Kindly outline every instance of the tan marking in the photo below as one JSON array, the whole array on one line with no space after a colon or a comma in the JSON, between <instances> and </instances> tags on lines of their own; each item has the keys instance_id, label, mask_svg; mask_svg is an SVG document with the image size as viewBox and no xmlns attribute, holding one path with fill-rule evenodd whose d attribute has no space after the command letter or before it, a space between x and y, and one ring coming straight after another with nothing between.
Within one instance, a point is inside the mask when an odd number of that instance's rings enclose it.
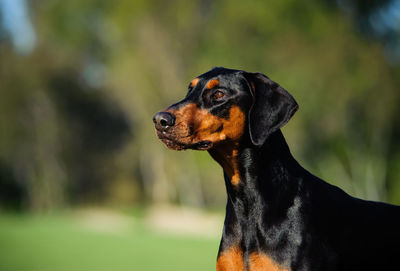
<instances>
[{"instance_id":1,"label":"tan marking","mask_svg":"<svg viewBox=\"0 0 400 271\"><path fill-rule=\"evenodd\" d=\"M237 155L238 155L237 144L227 142L225 145L223 143L212 149L208 151L213 158L213 159L219 163L223 169L225 173L230 180L232 185L237 186L240 182L238 166Z\"/></svg>"},{"instance_id":2,"label":"tan marking","mask_svg":"<svg viewBox=\"0 0 400 271\"><path fill-rule=\"evenodd\" d=\"M216 161L220 163L231 182L234 186L238 185L240 181L237 158L238 153L237 148L238 141L243 134L244 130L245 117L242 111L237 106L233 106L230 110L230 115L229 120L219 118L215 119L199 115L199 117L206 120L202 122L199 128L195 129L198 134L198 140L209 140L213 142L223 141L228 138L229 142L220 146L215 147L210 153ZM221 132L214 134L206 134L210 131L219 127L222 122L223 128ZM214 155L215 151L218 155Z\"/></svg>"},{"instance_id":3,"label":"tan marking","mask_svg":"<svg viewBox=\"0 0 400 271\"><path fill-rule=\"evenodd\" d=\"M212 142L216 142L224 140L228 138L232 141L236 141L242 136L245 119L243 112L236 106L232 106L229 113L229 119L220 118L211 114L208 110L198 110L195 115L194 123L194 129L195 139L199 141L204 140L208 140ZM221 125L224 127L220 132L216 132Z\"/></svg>"},{"instance_id":4,"label":"tan marking","mask_svg":"<svg viewBox=\"0 0 400 271\"><path fill-rule=\"evenodd\" d=\"M219 85L219 80L215 79L213 79L209 81L208 82L206 86L207 89L211 89Z\"/></svg>"},{"instance_id":5,"label":"tan marking","mask_svg":"<svg viewBox=\"0 0 400 271\"><path fill-rule=\"evenodd\" d=\"M221 118L211 114L207 109L198 109L195 103L191 103L177 110L168 110L176 116L175 124L176 123L170 135L177 141L182 144L192 144L206 140L212 142L215 146L209 152L215 160L220 163L233 185L238 185L240 181L237 158L238 153L237 150L238 142L244 132L245 116L239 107L233 105L230 109L228 119ZM178 150L183 148L169 142L165 142L169 148ZM191 129L193 133L190 135Z\"/></svg>"},{"instance_id":6,"label":"tan marking","mask_svg":"<svg viewBox=\"0 0 400 271\"><path fill-rule=\"evenodd\" d=\"M198 83L199 82L199 78L196 78L192 80L190 84L191 87L195 87Z\"/></svg>"},{"instance_id":7,"label":"tan marking","mask_svg":"<svg viewBox=\"0 0 400 271\"><path fill-rule=\"evenodd\" d=\"M242 250L238 247L231 247L229 250L222 252L219 256L217 260L216 269L218 271L244 271L245 269L244 267L243 254Z\"/></svg>"},{"instance_id":8,"label":"tan marking","mask_svg":"<svg viewBox=\"0 0 400 271\"><path fill-rule=\"evenodd\" d=\"M195 104L189 104L177 110L167 110L176 116L175 125L172 133L180 143L191 144L201 141L207 140L216 143L228 139L231 141L238 141L243 134L245 119L244 113L236 106L232 106L229 113L229 119L221 118L211 114L207 109L198 109ZM190 126L193 130L193 134L190 134ZM218 129L222 126L222 130Z\"/></svg>"},{"instance_id":9,"label":"tan marking","mask_svg":"<svg viewBox=\"0 0 400 271\"><path fill-rule=\"evenodd\" d=\"M233 169L233 174L231 178L231 181L232 185L237 186L240 182L240 178L238 169L237 154L237 150L235 150L234 153L232 161Z\"/></svg>"},{"instance_id":10,"label":"tan marking","mask_svg":"<svg viewBox=\"0 0 400 271\"><path fill-rule=\"evenodd\" d=\"M289 271L289 269L278 264L267 255L266 254L256 253L252 253L249 255L248 268L249 266L249 271L259 271L263 270L274 271Z\"/></svg>"}]
</instances>

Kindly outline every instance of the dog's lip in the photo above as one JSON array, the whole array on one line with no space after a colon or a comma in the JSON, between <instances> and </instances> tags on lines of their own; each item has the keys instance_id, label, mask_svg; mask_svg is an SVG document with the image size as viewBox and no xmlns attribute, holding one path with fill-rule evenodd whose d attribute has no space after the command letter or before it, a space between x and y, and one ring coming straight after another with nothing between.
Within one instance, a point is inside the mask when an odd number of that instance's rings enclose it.
<instances>
[{"instance_id":1,"label":"dog's lip","mask_svg":"<svg viewBox=\"0 0 400 271\"><path fill-rule=\"evenodd\" d=\"M190 149L191 148L198 150L207 150L211 148L212 148L213 144L211 141L205 140L201 140L203 141L200 141L196 143L190 145Z\"/></svg>"},{"instance_id":2,"label":"dog's lip","mask_svg":"<svg viewBox=\"0 0 400 271\"><path fill-rule=\"evenodd\" d=\"M213 142L206 140L202 140L198 142L192 143L188 143L180 142L179 139L174 138L170 137L166 131L157 131L157 135L161 141L167 141L181 147L185 149L205 150L212 148L213 144Z\"/></svg>"}]
</instances>

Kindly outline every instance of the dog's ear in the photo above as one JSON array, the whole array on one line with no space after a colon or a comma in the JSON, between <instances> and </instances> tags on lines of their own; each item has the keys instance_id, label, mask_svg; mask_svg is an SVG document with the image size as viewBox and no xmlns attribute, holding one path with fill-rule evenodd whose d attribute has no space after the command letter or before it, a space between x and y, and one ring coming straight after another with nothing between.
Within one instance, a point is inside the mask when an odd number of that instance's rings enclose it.
<instances>
[{"instance_id":1,"label":"dog's ear","mask_svg":"<svg viewBox=\"0 0 400 271\"><path fill-rule=\"evenodd\" d=\"M260 73L249 73L245 72L244 76L248 83L253 99L253 103L249 111L248 117L250 138L253 144L259 146L263 144L270 134L276 131L289 121L289 120L294 114L298 108L298 105L294 98L284 89L266 76Z\"/></svg>"}]
</instances>

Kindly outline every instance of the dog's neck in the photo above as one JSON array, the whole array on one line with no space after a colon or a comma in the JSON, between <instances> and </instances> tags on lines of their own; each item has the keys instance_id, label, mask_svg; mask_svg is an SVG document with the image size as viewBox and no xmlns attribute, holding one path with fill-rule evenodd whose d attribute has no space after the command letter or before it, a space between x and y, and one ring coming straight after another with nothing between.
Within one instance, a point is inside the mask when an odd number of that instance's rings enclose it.
<instances>
[{"instance_id":1,"label":"dog's neck","mask_svg":"<svg viewBox=\"0 0 400 271\"><path fill-rule=\"evenodd\" d=\"M232 144L232 142L226 144L222 144L209 151L211 155L222 167L224 171L226 187L228 195L228 199L246 208L251 208L255 205L268 203L271 208L284 207L289 207L292 203L298 188L298 184L293 182L291 176L296 175L299 170L303 170L292 156L285 140L280 130L279 130L269 136L265 143L261 146L255 146L251 144L245 145L241 143ZM250 140L244 140L241 142L250 142Z\"/></svg>"}]
</instances>

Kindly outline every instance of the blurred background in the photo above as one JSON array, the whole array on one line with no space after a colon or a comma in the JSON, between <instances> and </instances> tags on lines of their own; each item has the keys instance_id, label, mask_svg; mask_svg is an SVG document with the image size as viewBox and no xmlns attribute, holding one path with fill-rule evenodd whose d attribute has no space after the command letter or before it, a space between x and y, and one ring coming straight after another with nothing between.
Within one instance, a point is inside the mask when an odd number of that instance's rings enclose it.
<instances>
[{"instance_id":1,"label":"blurred background","mask_svg":"<svg viewBox=\"0 0 400 271\"><path fill-rule=\"evenodd\" d=\"M287 0L283 1L139 0L0 0L0 270L214 270L226 199L222 170L205 152L186 151L176 152L168 150L155 136L152 119L154 113L183 98L189 81L215 66L263 72L294 95L301 108L283 131L296 159L314 174L358 197L400 204L400 0Z\"/></svg>"}]
</instances>

